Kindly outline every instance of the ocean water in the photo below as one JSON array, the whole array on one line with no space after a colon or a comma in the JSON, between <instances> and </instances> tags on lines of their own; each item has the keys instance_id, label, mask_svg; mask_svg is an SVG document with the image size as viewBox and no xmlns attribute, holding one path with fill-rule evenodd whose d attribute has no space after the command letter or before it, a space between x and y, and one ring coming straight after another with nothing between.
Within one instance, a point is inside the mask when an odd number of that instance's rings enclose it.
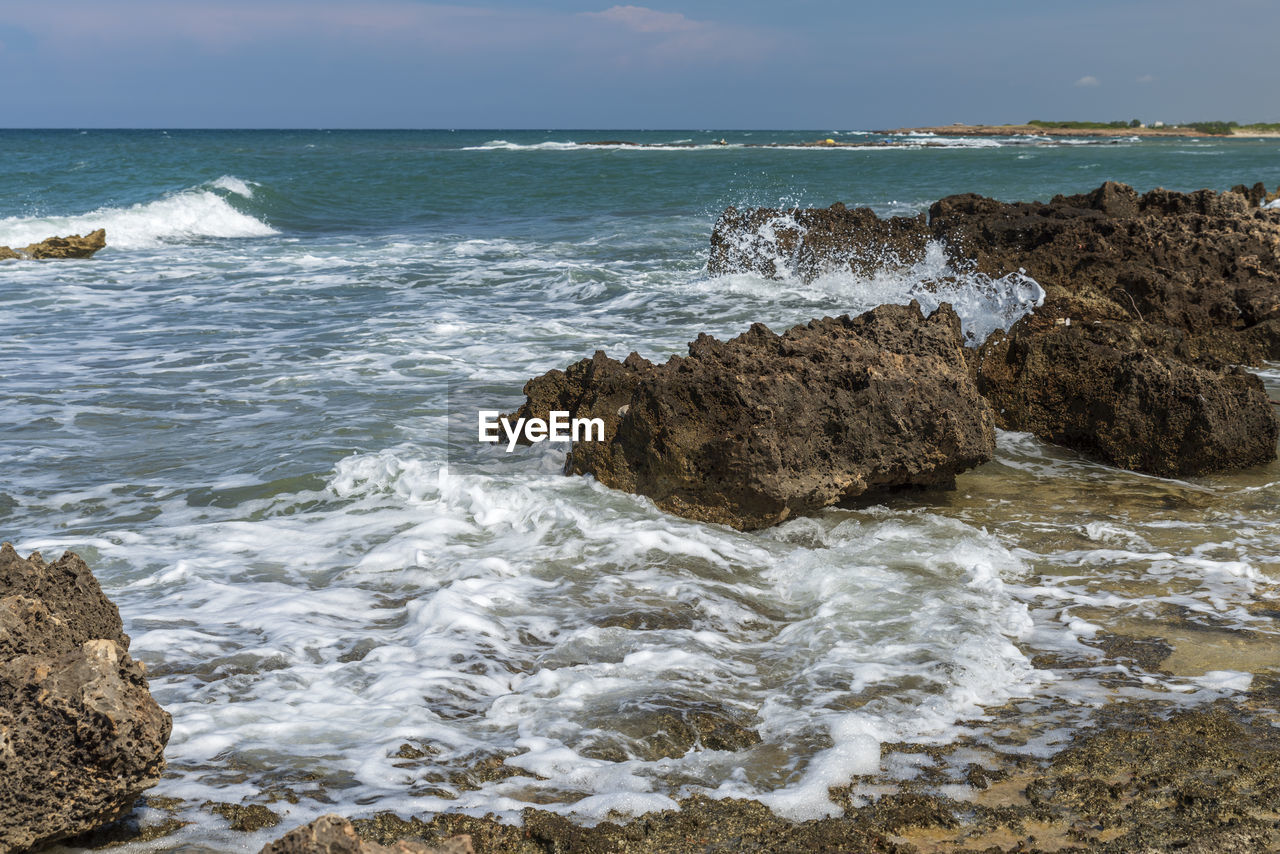
<instances>
[{"instance_id":1,"label":"ocean water","mask_svg":"<svg viewBox=\"0 0 1280 854\"><path fill-rule=\"evenodd\" d=\"M446 442L449 418L511 410L528 378L602 350L654 359L680 352L701 331L728 338L760 320L775 328L933 293L922 285L961 273L947 293L977 338L1030 309L1039 287L1025 278L990 282L946 268L935 252L921 266L865 281L833 274L813 283L707 276L708 234L725 205L868 205L883 214L913 214L950 192L1045 200L1109 180L1186 190L1280 181L1280 141L903 140L900 147L796 148L816 138L877 142L854 131L0 131L0 246L106 227L109 247L88 261L0 264L0 537L51 556L72 548L87 559L119 607L157 698L174 716L168 775L156 790L195 823L152 847L256 851L265 837L230 834L203 802L267 803L285 818L277 832L329 810L354 815L462 811L515 818L532 803L587 821L671 807L682 794L754 797L795 819L838 813L826 788L879 770L881 743L948 742L1007 700L1058 699L1088 707L1139 694L1191 704L1246 690L1259 663L1280 666L1280 639L1260 604L1276 598L1280 578L1280 466L1183 482L1118 472L1016 433L1000 434L997 459L960 478L957 491L855 510L834 510L755 534L693 523L659 513L648 501L560 475L563 448L543 445L508 454L479 448L462 463ZM1206 627L1177 650L1165 672L1072 671L1038 666L1036 655L1100 656L1088 642L1107 632L1169 635L1168 614ZM655 752L657 714L711 714L756 729L761 743L736 751L685 745ZM488 759L506 770L478 787L458 775ZM677 147L581 146L607 139ZM1280 365L1260 372L1280 398Z\"/></svg>"}]
</instances>

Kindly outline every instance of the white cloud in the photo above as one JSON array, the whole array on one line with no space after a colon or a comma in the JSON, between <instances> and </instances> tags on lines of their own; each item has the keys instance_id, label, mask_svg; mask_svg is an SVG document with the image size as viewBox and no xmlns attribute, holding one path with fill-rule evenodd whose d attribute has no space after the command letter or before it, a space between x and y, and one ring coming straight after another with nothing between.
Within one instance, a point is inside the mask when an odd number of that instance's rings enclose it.
<instances>
[{"instance_id":1,"label":"white cloud","mask_svg":"<svg viewBox=\"0 0 1280 854\"><path fill-rule=\"evenodd\" d=\"M603 11L582 13L587 17L620 24L633 31L643 33L669 33L686 32L698 29L703 25L690 19L679 13L663 12L640 6L626 5L618 5Z\"/></svg>"},{"instance_id":2,"label":"white cloud","mask_svg":"<svg viewBox=\"0 0 1280 854\"><path fill-rule=\"evenodd\" d=\"M1156 76L1149 74L1145 74L1136 78L1136 82L1140 84L1150 84L1156 80Z\"/></svg>"},{"instance_id":3,"label":"white cloud","mask_svg":"<svg viewBox=\"0 0 1280 854\"><path fill-rule=\"evenodd\" d=\"M1086 75L1077 80L1074 84L1075 87L1095 87L1100 86L1100 81L1097 77L1090 75Z\"/></svg>"}]
</instances>

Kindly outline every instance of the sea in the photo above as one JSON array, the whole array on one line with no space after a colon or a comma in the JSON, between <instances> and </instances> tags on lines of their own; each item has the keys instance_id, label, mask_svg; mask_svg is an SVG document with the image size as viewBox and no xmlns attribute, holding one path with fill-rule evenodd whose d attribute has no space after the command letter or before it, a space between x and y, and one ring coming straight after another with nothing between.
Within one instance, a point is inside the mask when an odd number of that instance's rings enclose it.
<instances>
[{"instance_id":1,"label":"sea","mask_svg":"<svg viewBox=\"0 0 1280 854\"><path fill-rule=\"evenodd\" d=\"M993 710L1020 703L1088 711L1125 698L1191 705L1239 695L1280 656L1274 613L1280 581L1280 466L1180 481L1111 469L1021 433L1000 432L996 459L960 477L954 492L904 496L748 533L665 515L648 500L562 474L564 445L453 448L449 424L518 406L526 380L601 351L665 361L702 332L728 339L758 321L774 329L928 295L922 284L946 273L968 329L992 330L1032 308L1035 286L1008 293L931 255L921 266L864 279L836 272L810 281L706 273L710 232L719 212L731 206L867 206L883 215L914 215L949 193L1041 201L1119 180L1144 191L1280 183L1280 140L955 138L844 131L404 130L0 130L0 246L105 228L108 246L90 260L0 263L0 536L23 552L80 553L118 607L156 699L174 718L167 773L137 817L190 822L169 836L123 850L246 851L322 813L491 814L516 823L529 805L591 823L673 808L689 794L756 799L794 820L838 814L827 787L894 774L881 760L884 744L944 744L980 730ZM656 721L701 714L753 729L759 742L731 750L695 742L655 752ZM1159 669L1106 658L1103 639L1163 637L1175 651ZM208 804L268 805L282 824L255 834L236 834ZM1047 754L1070 738L1073 725L1038 727L1024 749ZM1256 370L1280 399L1280 364Z\"/></svg>"}]
</instances>

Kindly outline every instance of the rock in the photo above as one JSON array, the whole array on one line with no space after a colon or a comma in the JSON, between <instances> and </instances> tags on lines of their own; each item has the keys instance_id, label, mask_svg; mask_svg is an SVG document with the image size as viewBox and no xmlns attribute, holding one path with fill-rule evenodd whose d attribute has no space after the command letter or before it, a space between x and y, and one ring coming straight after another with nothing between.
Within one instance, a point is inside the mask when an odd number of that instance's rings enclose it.
<instances>
[{"instance_id":1,"label":"rock","mask_svg":"<svg viewBox=\"0 0 1280 854\"><path fill-rule=\"evenodd\" d=\"M1015 325L1008 334L995 333L981 349L976 366L978 388L994 408L999 427L1030 432L1044 440L1068 447L1116 466L1166 477L1180 477L1248 467L1274 460L1280 427L1261 380L1242 369L1187 360L1186 337L1166 328L1107 320L1046 326L1029 317Z\"/></svg>"},{"instance_id":2,"label":"rock","mask_svg":"<svg viewBox=\"0 0 1280 854\"><path fill-rule=\"evenodd\" d=\"M149 694L142 665L130 658L118 611L103 593L84 561L70 552L51 565L36 552L24 561L7 542L0 546L0 850L24 851L100 827L127 814L142 791L158 782L164 767L163 750L170 734L171 720Z\"/></svg>"},{"instance_id":3,"label":"rock","mask_svg":"<svg viewBox=\"0 0 1280 854\"><path fill-rule=\"evenodd\" d=\"M869 208L848 209L838 202L827 209L799 209L789 211L761 208L740 211L732 206L724 211L713 229L708 267L713 275L736 272L753 272L772 278L798 277L808 282L834 268L849 269L865 277L882 268L908 267L922 260L929 237L924 214L914 218L898 217L882 220Z\"/></svg>"},{"instance_id":4,"label":"rock","mask_svg":"<svg viewBox=\"0 0 1280 854\"><path fill-rule=\"evenodd\" d=\"M1267 192L1265 186L1262 182L1257 182L1251 187L1247 187L1243 184L1232 187L1230 191L1245 196L1251 206L1260 206L1267 198Z\"/></svg>"},{"instance_id":5,"label":"rock","mask_svg":"<svg viewBox=\"0 0 1280 854\"><path fill-rule=\"evenodd\" d=\"M1055 197L1048 203L1008 203L971 194L947 197L932 205L927 217L880 219L868 210L846 211L841 204L825 210L726 209L713 230L708 268L714 274L749 271L780 278L793 275L807 281L831 269L848 269L863 275L883 257L887 267L909 264L920 246L936 240L956 268L998 277L1024 270L1047 291L1044 314L1090 320L1134 320L1175 327L1202 341L1195 346L1232 361L1255 364L1265 359L1280 359L1280 211L1261 209L1251 201L1260 188L1221 193L1205 190L1185 194L1159 189L1140 195L1128 186L1109 181L1088 194Z\"/></svg>"},{"instance_id":6,"label":"rock","mask_svg":"<svg viewBox=\"0 0 1280 854\"><path fill-rule=\"evenodd\" d=\"M1049 204L1029 203L1008 204L975 196L958 196L936 202L929 214L931 232L954 254L970 259L984 272L1024 269L1047 290L1043 314L1076 319L1138 321L1172 327L1203 341L1199 346L1231 361L1254 363L1280 354L1280 215L1254 207L1240 193L1203 190L1185 194L1156 189L1141 196L1125 185L1109 182L1088 194L1054 198Z\"/></svg>"},{"instance_id":7,"label":"rock","mask_svg":"<svg viewBox=\"0 0 1280 854\"><path fill-rule=\"evenodd\" d=\"M470 837L466 835L455 836L432 846L416 840L399 840L390 845L384 845L360 839L351 823L336 815L325 815L306 825L295 829L261 849L260 854L475 854Z\"/></svg>"},{"instance_id":8,"label":"rock","mask_svg":"<svg viewBox=\"0 0 1280 854\"><path fill-rule=\"evenodd\" d=\"M51 237L41 242L32 244L18 250L0 246L0 260L17 259L33 259L37 260L52 259L89 258L106 245L105 229L99 229L84 236L76 235L65 237Z\"/></svg>"},{"instance_id":9,"label":"rock","mask_svg":"<svg viewBox=\"0 0 1280 854\"><path fill-rule=\"evenodd\" d=\"M1048 203L1008 203L971 194L943 198L931 207L927 218L879 220L871 211L846 211L842 205L819 211L725 210L712 235L711 272L739 270L808 279L834 268L869 276L871 266L902 266L932 240L945 250L953 268L981 273L993 280L1024 270L1046 290L1044 304L1010 331L993 336L973 358L981 391L991 401L1001 428L1027 431L1121 467L1166 476L1184 476L1243 467L1275 459L1276 418L1259 381L1222 365L1280 358L1280 213L1257 207L1266 190L1261 184L1228 192L1177 193L1159 189L1140 195L1126 185L1109 182L1086 194L1056 197Z\"/></svg>"},{"instance_id":10,"label":"rock","mask_svg":"<svg viewBox=\"0 0 1280 854\"><path fill-rule=\"evenodd\" d=\"M692 519L752 530L866 496L907 487L950 487L959 473L990 459L994 451L993 417L968 374L962 349L958 316L945 304L926 319L914 302L909 306L886 305L860 316L819 319L777 335L760 323L726 343L704 335L689 344L689 354L656 366L634 354L622 363L599 353L562 371L552 371L525 384L527 399L516 416L546 418L550 410L568 411L571 417L599 417L605 422L605 440L575 443L566 459L566 474L591 474L607 486L650 497L661 509Z\"/></svg>"},{"instance_id":11,"label":"rock","mask_svg":"<svg viewBox=\"0 0 1280 854\"><path fill-rule=\"evenodd\" d=\"M268 827L272 827L279 823L281 816L260 804L245 805L222 802L209 802L204 805L209 811L226 819L230 829L241 832L253 832Z\"/></svg>"}]
</instances>

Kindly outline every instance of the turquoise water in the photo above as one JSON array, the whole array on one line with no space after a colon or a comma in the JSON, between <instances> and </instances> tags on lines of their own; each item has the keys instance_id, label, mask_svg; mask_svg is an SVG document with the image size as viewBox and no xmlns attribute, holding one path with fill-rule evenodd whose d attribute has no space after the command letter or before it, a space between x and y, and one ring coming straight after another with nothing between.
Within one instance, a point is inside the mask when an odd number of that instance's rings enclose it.
<instances>
[{"instance_id":1,"label":"turquoise water","mask_svg":"<svg viewBox=\"0 0 1280 854\"><path fill-rule=\"evenodd\" d=\"M671 519L641 500L559 475L562 452L543 446L448 470L444 423L449 411L513 407L526 379L600 350L665 358L703 331L727 337L760 320L774 328L908 298L912 272L868 282L832 275L810 284L704 273L711 224L727 204L869 205L881 213L915 213L950 192L1029 200L1089 190L1107 179L1182 190L1280 181L1280 141L951 141L944 147L817 149L747 146L816 140L875 141L849 132L345 131L0 131L0 245L107 227L109 246L90 261L0 264L0 302L8 327L0 355L0 535L24 550L83 553L115 600L175 727L162 794L183 799L197 820L183 844L256 848L262 841L223 840L220 820L198 810L203 800L262 802L273 785L324 793L331 803L274 804L290 824L334 805L342 812L514 811L534 801L588 820L664 807L689 790L757 797L796 818L829 813L824 787L875 768L882 740L954 738L959 721L1008 698L1064 694L1099 703L1106 690L1035 669L1032 651L1075 651L1105 619L1134 619L1168 604L1252 626L1241 603L1270 594L1277 567L1277 469L1184 483L1113 472L1017 434L1001 435L999 459L962 480L955 497L937 504L836 511L753 535ZM742 754L696 749L669 760L646 759L641 709L662 704L691 709L709 704L758 728L764 743ZM1247 673L1153 675L1152 690L1203 700L1247 686ZM494 753L523 774L468 792L448 782L450 772ZM590 147L574 144L597 139L680 144L677 148ZM619 616L664 615L663 629L625 628ZM394 755L405 742L430 748L430 757L408 764ZM1191 511L1156 511L1171 494Z\"/></svg>"}]
</instances>

